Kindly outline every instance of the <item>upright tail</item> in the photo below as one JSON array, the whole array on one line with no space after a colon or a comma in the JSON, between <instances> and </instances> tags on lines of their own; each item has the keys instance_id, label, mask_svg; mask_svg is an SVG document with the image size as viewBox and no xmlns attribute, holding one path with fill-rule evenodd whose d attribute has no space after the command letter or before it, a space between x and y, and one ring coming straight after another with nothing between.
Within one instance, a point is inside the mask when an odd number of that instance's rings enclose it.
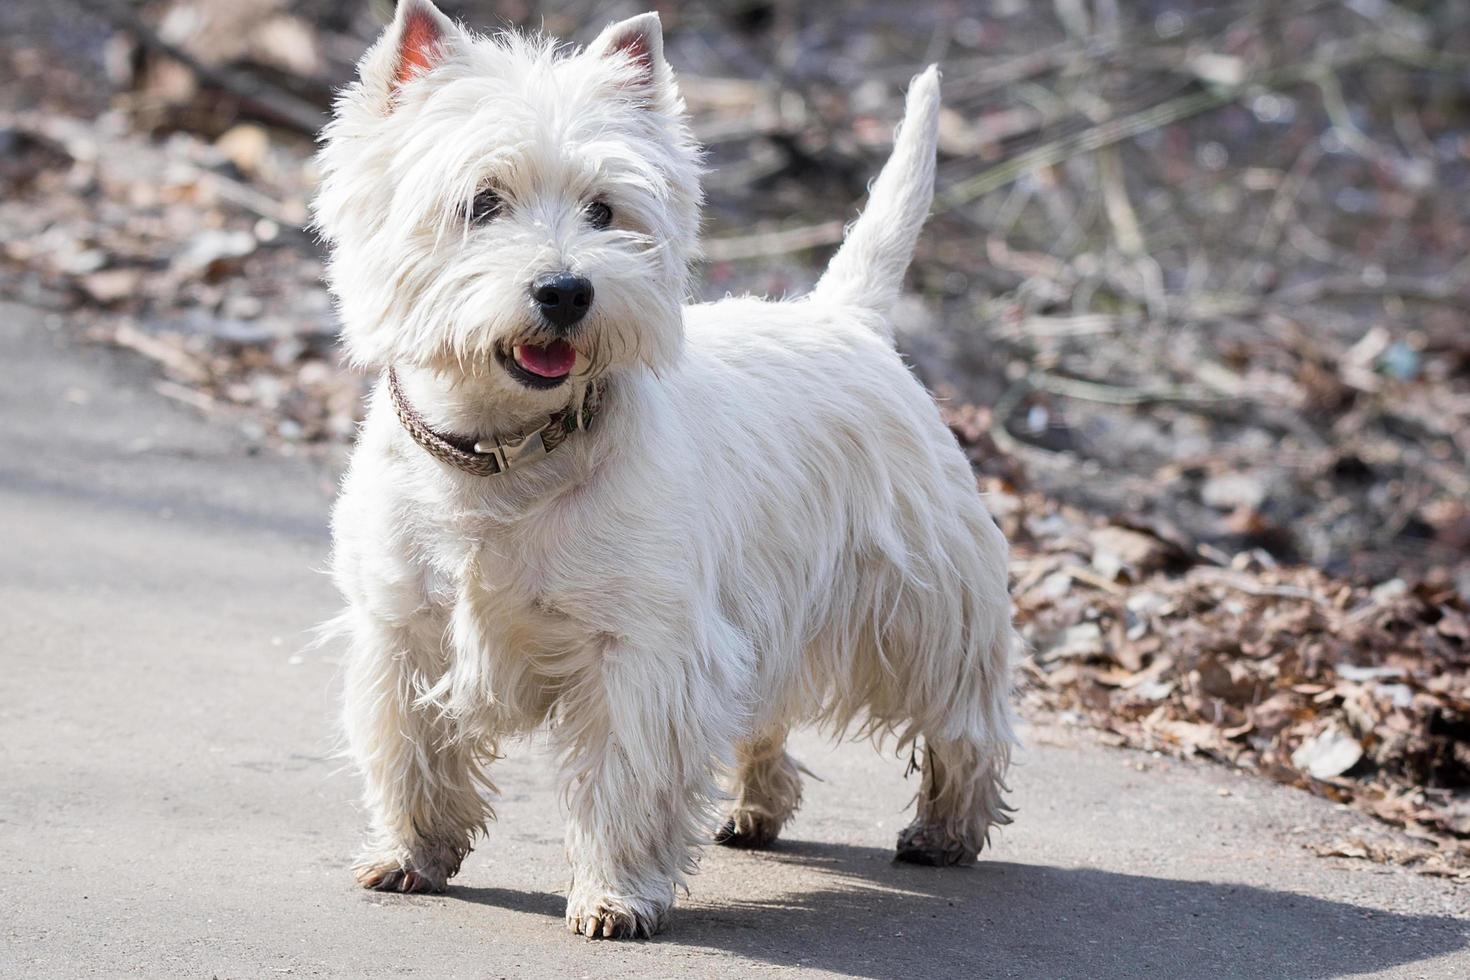
<instances>
[{"instance_id":1,"label":"upright tail","mask_svg":"<svg viewBox=\"0 0 1470 980\"><path fill-rule=\"evenodd\" d=\"M812 293L816 299L860 306L878 312L886 312L896 299L933 199L938 118L940 103L938 66L931 66L913 80L907 93L904 119L896 134L893 152L870 189L868 206L846 233L845 239Z\"/></svg>"}]
</instances>

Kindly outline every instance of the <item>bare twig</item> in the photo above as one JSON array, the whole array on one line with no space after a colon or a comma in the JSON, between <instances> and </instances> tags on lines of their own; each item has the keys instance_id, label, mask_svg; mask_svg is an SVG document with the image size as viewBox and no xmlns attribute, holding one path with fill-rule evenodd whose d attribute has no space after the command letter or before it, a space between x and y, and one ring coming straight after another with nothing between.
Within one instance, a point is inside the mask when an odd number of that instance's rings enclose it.
<instances>
[{"instance_id":1,"label":"bare twig","mask_svg":"<svg viewBox=\"0 0 1470 980\"><path fill-rule=\"evenodd\" d=\"M250 74L226 68L207 65L180 47L165 40L127 4L108 0L81 0L86 7L132 35L140 45L178 62L191 71L205 86L225 91L240 99L242 105L253 115L267 122L293 129L308 135L315 135L325 121L325 110Z\"/></svg>"},{"instance_id":2,"label":"bare twig","mask_svg":"<svg viewBox=\"0 0 1470 980\"><path fill-rule=\"evenodd\" d=\"M1176 98L1133 114L1092 126L1078 133L1050 142L995 166L953 186L938 196L937 208L944 209L960 206L1044 167L1055 165L1074 156L1096 150L1190 117L1232 101L1240 95L1237 89L1198 92Z\"/></svg>"},{"instance_id":3,"label":"bare twig","mask_svg":"<svg viewBox=\"0 0 1470 980\"><path fill-rule=\"evenodd\" d=\"M1264 265L1264 257L1276 247L1283 229L1292 214L1307 180L1322 157L1320 141L1312 141L1298 156L1288 173L1278 186L1260 231L1253 246L1251 259L1241 263L1231 278L1231 292L1242 292L1250 287Z\"/></svg>"},{"instance_id":4,"label":"bare twig","mask_svg":"<svg viewBox=\"0 0 1470 980\"><path fill-rule=\"evenodd\" d=\"M1308 601L1322 607L1331 605L1327 598L1310 590L1295 586L1265 584L1252 577L1225 569L1200 566L1189 571L1188 578L1207 581L1258 597L1266 596Z\"/></svg>"},{"instance_id":5,"label":"bare twig","mask_svg":"<svg viewBox=\"0 0 1470 980\"><path fill-rule=\"evenodd\" d=\"M146 333L127 323L122 323L113 330L99 335L99 339L130 349L158 363L175 376L192 383L199 384L209 380L209 371L199 360L178 346L166 342Z\"/></svg>"},{"instance_id":6,"label":"bare twig","mask_svg":"<svg viewBox=\"0 0 1470 980\"><path fill-rule=\"evenodd\" d=\"M1420 66L1438 65L1462 66L1467 59L1435 53L1401 38L1389 37L1348 48L1324 60L1287 67L1232 86L1221 86L1178 96L1127 115L1100 123L1050 142L986 170L949 188L937 199L937 209L959 207L1032 172L1184 120L1232 102L1253 90L1289 87L1322 78L1324 71L1333 71L1374 58L1388 58Z\"/></svg>"},{"instance_id":7,"label":"bare twig","mask_svg":"<svg viewBox=\"0 0 1470 980\"><path fill-rule=\"evenodd\" d=\"M1070 398L1116 405L1134 406L1164 402L1201 403L1228 400L1222 396L1180 386L1166 385L1142 388L1111 385L1085 379L1058 376L1042 372L1034 372L1029 379L1036 389Z\"/></svg>"},{"instance_id":8,"label":"bare twig","mask_svg":"<svg viewBox=\"0 0 1470 980\"><path fill-rule=\"evenodd\" d=\"M713 262L742 260L786 254L837 243L842 239L845 225L843 221L832 220L810 225L781 230L708 240L703 246L706 260Z\"/></svg>"}]
</instances>

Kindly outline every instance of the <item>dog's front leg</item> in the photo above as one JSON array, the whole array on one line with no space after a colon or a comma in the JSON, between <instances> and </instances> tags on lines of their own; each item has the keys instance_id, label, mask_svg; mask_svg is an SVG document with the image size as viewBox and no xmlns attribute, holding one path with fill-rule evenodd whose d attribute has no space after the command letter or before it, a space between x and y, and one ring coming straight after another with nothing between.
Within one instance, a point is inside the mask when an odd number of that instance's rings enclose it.
<instances>
[{"instance_id":1,"label":"dog's front leg","mask_svg":"<svg viewBox=\"0 0 1470 980\"><path fill-rule=\"evenodd\" d=\"M734 697L699 683L710 679L680 657L663 658L613 646L599 653L597 667L574 688L558 710L557 737L564 761L569 814L566 843L573 874L566 914L568 929L592 938L648 937L664 928L676 888L695 867L698 843L706 838L715 766L734 720Z\"/></svg>"},{"instance_id":2,"label":"dog's front leg","mask_svg":"<svg viewBox=\"0 0 1470 980\"><path fill-rule=\"evenodd\" d=\"M479 789L487 784L473 746L465 742L437 709L416 704L413 674L429 660L427 651L417 650L407 627L392 627L362 613L353 624L346 674L344 725L350 752L364 780L364 802L371 820L371 835L354 870L360 885L377 890L410 892L442 890L470 850L474 836L482 832L490 811Z\"/></svg>"}]
</instances>

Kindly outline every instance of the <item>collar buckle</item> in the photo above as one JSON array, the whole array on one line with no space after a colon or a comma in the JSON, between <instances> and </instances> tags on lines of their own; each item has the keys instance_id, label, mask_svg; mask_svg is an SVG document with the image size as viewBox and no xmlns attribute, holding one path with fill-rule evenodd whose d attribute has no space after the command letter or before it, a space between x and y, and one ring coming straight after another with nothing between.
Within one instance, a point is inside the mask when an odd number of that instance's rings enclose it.
<instances>
[{"instance_id":1,"label":"collar buckle","mask_svg":"<svg viewBox=\"0 0 1470 980\"><path fill-rule=\"evenodd\" d=\"M519 438L498 443L485 441L477 442L473 447L475 453L493 457L498 465L498 472L504 472L519 465L545 456L549 453L543 440L541 428Z\"/></svg>"}]
</instances>

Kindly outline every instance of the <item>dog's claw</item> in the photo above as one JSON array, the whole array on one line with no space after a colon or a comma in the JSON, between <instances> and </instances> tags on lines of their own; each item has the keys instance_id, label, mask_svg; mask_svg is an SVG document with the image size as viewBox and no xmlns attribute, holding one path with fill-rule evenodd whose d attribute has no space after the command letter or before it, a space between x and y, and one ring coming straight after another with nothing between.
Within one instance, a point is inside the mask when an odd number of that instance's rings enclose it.
<instances>
[{"instance_id":1,"label":"dog's claw","mask_svg":"<svg viewBox=\"0 0 1470 980\"><path fill-rule=\"evenodd\" d=\"M568 923L569 932L583 936L589 939L650 939L654 931L650 924L631 914L607 909L601 909L587 916L569 918Z\"/></svg>"},{"instance_id":2,"label":"dog's claw","mask_svg":"<svg viewBox=\"0 0 1470 980\"><path fill-rule=\"evenodd\" d=\"M898 838L895 860L906 863L937 867L974 864L977 854L957 841L947 839L939 829L915 823L904 829Z\"/></svg>"},{"instance_id":3,"label":"dog's claw","mask_svg":"<svg viewBox=\"0 0 1470 980\"><path fill-rule=\"evenodd\" d=\"M780 825L767 818L747 814L740 818L732 815L714 835L714 842L718 845L741 849L763 849L772 845L780 834Z\"/></svg>"},{"instance_id":4,"label":"dog's claw","mask_svg":"<svg viewBox=\"0 0 1470 980\"><path fill-rule=\"evenodd\" d=\"M361 868L356 871L357 881L363 888L381 892L391 892L407 894L442 891L443 887L421 872L403 868L395 864L379 864Z\"/></svg>"}]
</instances>

